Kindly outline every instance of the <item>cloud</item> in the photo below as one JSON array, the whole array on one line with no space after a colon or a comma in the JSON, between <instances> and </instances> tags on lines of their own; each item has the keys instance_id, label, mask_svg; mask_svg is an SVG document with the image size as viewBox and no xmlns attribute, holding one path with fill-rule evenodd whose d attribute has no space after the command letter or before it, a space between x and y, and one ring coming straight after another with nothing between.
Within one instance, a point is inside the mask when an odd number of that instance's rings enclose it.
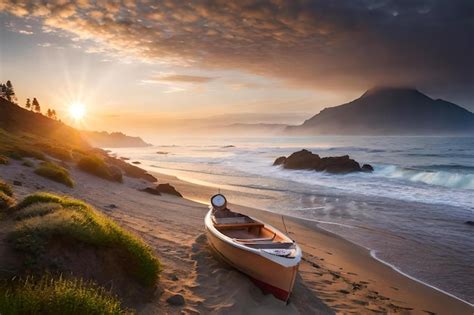
<instances>
[{"instance_id":1,"label":"cloud","mask_svg":"<svg viewBox=\"0 0 474 315\"><path fill-rule=\"evenodd\" d=\"M213 77L202 76L188 75L182 75L172 74L170 75L154 75L146 81L151 82L168 82L189 83L198 84L207 83L217 78Z\"/></svg>"},{"instance_id":2,"label":"cloud","mask_svg":"<svg viewBox=\"0 0 474 315\"><path fill-rule=\"evenodd\" d=\"M33 35L34 33L32 31L22 30L18 30L18 33L25 35Z\"/></svg>"},{"instance_id":3,"label":"cloud","mask_svg":"<svg viewBox=\"0 0 474 315\"><path fill-rule=\"evenodd\" d=\"M131 56L145 62L198 67L209 70L224 69L235 69L258 75L285 80L290 85L310 87L318 89L362 89L378 84L393 84L416 85L425 89L446 90L472 95L471 89L474 84L474 55L472 14L474 7L473 0L459 0L453 1L431 0L398 1L390 0L342 0L337 2L322 0L258 0L227 1L221 0L185 1L164 0L160 1L92 1L82 0L72 3L65 1L0 1L0 10L21 17L37 18L42 21L44 30L66 33L69 37L96 42L94 50L110 57ZM175 81L188 82L193 78L176 76Z\"/></svg>"}]
</instances>

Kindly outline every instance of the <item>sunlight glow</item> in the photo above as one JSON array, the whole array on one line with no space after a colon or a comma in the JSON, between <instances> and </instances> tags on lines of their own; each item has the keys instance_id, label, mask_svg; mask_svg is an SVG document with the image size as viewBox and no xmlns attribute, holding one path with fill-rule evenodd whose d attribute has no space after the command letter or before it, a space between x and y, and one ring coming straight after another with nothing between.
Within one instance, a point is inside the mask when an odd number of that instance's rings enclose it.
<instances>
[{"instance_id":1,"label":"sunlight glow","mask_svg":"<svg viewBox=\"0 0 474 315\"><path fill-rule=\"evenodd\" d=\"M69 111L70 115L74 120L78 121L83 119L85 115L86 111L85 105L79 102L75 102L69 106Z\"/></svg>"}]
</instances>

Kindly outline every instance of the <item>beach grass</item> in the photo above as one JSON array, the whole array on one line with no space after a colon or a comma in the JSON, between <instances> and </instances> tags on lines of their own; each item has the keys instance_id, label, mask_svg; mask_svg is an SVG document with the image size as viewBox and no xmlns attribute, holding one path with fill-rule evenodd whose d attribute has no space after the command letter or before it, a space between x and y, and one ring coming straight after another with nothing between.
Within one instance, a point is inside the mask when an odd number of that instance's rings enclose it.
<instances>
[{"instance_id":1,"label":"beach grass","mask_svg":"<svg viewBox=\"0 0 474 315\"><path fill-rule=\"evenodd\" d=\"M16 315L25 314L123 314L128 312L122 308L119 300L109 292L96 284L78 279L68 279L60 277L53 277L49 275L44 275L40 278L29 277L0 284L0 314Z\"/></svg>"},{"instance_id":2,"label":"beach grass","mask_svg":"<svg viewBox=\"0 0 474 315\"><path fill-rule=\"evenodd\" d=\"M11 185L7 183L0 179L0 192L2 192L8 196L12 197L13 195L13 190Z\"/></svg>"},{"instance_id":3,"label":"beach grass","mask_svg":"<svg viewBox=\"0 0 474 315\"><path fill-rule=\"evenodd\" d=\"M103 160L96 156L92 155L86 155L79 159L77 163L78 168L85 172L111 181L122 182L123 180L121 171L118 167L113 168L106 164Z\"/></svg>"},{"instance_id":4,"label":"beach grass","mask_svg":"<svg viewBox=\"0 0 474 315\"><path fill-rule=\"evenodd\" d=\"M10 238L16 249L28 255L26 261L33 264L38 257L43 254L48 242L55 237L59 237L91 245L97 247L114 248L124 255L125 259L129 265L127 269L134 278L141 284L148 287L156 285L161 269L161 265L149 246L136 236L128 232L84 202L67 197L46 193L36 193L28 196L19 203L15 210L16 217L20 219L15 231L11 233ZM42 208L38 207L40 203L48 204ZM52 203L61 206L52 208ZM31 207L35 204L37 208Z\"/></svg>"},{"instance_id":5,"label":"beach grass","mask_svg":"<svg viewBox=\"0 0 474 315\"><path fill-rule=\"evenodd\" d=\"M56 211L62 209L61 205L57 203L52 202L50 203L34 203L24 208L20 211L16 211L14 217L15 220L21 220L38 216L43 216L45 215Z\"/></svg>"},{"instance_id":6,"label":"beach grass","mask_svg":"<svg viewBox=\"0 0 474 315\"><path fill-rule=\"evenodd\" d=\"M14 206L15 204L15 199L1 191L0 192L0 210L6 210Z\"/></svg>"},{"instance_id":7,"label":"beach grass","mask_svg":"<svg viewBox=\"0 0 474 315\"><path fill-rule=\"evenodd\" d=\"M68 170L52 162L46 161L48 162L42 162L35 171L35 173L41 176L63 184L69 187L74 187L74 181L72 180Z\"/></svg>"},{"instance_id":8,"label":"beach grass","mask_svg":"<svg viewBox=\"0 0 474 315\"><path fill-rule=\"evenodd\" d=\"M34 165L34 163L28 160L26 160L22 162L22 165L28 167L33 167Z\"/></svg>"},{"instance_id":9,"label":"beach grass","mask_svg":"<svg viewBox=\"0 0 474 315\"><path fill-rule=\"evenodd\" d=\"M73 158L71 150L68 146L58 146L57 143L53 144L48 142L39 142L35 144L38 147L45 153L48 155L60 160L65 161L71 161L74 159Z\"/></svg>"},{"instance_id":10,"label":"beach grass","mask_svg":"<svg viewBox=\"0 0 474 315\"><path fill-rule=\"evenodd\" d=\"M14 206L15 202L15 200L13 197L13 190L11 186L7 183L1 180L0 181L0 210L5 210L10 208Z\"/></svg>"},{"instance_id":11,"label":"beach grass","mask_svg":"<svg viewBox=\"0 0 474 315\"><path fill-rule=\"evenodd\" d=\"M9 160L7 156L0 154L0 165L7 165L9 164Z\"/></svg>"}]
</instances>

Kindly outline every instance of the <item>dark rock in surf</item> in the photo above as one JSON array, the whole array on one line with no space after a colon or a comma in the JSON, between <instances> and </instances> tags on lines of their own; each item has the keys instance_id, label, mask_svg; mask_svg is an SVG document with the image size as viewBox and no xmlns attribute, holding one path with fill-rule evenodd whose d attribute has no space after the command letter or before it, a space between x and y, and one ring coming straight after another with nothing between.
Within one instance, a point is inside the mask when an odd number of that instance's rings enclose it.
<instances>
[{"instance_id":1,"label":"dark rock in surf","mask_svg":"<svg viewBox=\"0 0 474 315\"><path fill-rule=\"evenodd\" d=\"M281 165L285 163L286 159L286 157L284 156L280 156L282 157L279 157L274 161L273 166Z\"/></svg>"},{"instance_id":2,"label":"dark rock in surf","mask_svg":"<svg viewBox=\"0 0 474 315\"><path fill-rule=\"evenodd\" d=\"M374 168L369 164L364 164L361 169L362 169L363 172L373 172L374 170Z\"/></svg>"},{"instance_id":3,"label":"dark rock in surf","mask_svg":"<svg viewBox=\"0 0 474 315\"><path fill-rule=\"evenodd\" d=\"M311 152L307 150L303 149L303 150L296 152L292 153L289 157L287 157L283 165L287 169L316 169L319 164L321 159L318 155Z\"/></svg>"},{"instance_id":4,"label":"dark rock in surf","mask_svg":"<svg viewBox=\"0 0 474 315\"><path fill-rule=\"evenodd\" d=\"M138 161L133 161L132 164L137 164L137 165L142 163Z\"/></svg>"},{"instance_id":5,"label":"dark rock in surf","mask_svg":"<svg viewBox=\"0 0 474 315\"><path fill-rule=\"evenodd\" d=\"M465 224L469 225L474 226L474 221L466 221Z\"/></svg>"},{"instance_id":6,"label":"dark rock in surf","mask_svg":"<svg viewBox=\"0 0 474 315\"><path fill-rule=\"evenodd\" d=\"M352 159L348 155L333 157L326 157L322 158L318 155L314 154L310 151L305 149L293 153L287 157L280 157L276 159L273 165L283 165L284 169L304 170L302 169L313 170L320 172L326 172L334 174L345 174L355 172L369 172L373 171L373 167L367 164L366 163L362 169L358 162Z\"/></svg>"}]
</instances>

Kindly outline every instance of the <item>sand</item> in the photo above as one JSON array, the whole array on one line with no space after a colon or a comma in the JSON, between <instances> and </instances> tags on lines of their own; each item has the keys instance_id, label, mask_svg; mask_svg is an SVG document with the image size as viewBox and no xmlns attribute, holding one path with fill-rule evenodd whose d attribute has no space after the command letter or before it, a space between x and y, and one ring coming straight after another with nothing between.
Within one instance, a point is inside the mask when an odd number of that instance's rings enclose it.
<instances>
[{"instance_id":1,"label":"sand","mask_svg":"<svg viewBox=\"0 0 474 315\"><path fill-rule=\"evenodd\" d=\"M164 270L154 299L138 307L139 314L316 314L349 313L368 314L372 313L421 314L473 314L473 308L469 305L404 276L372 258L366 250L319 228L315 223L286 217L285 221L290 235L302 247L304 255L294 292L289 304L285 304L269 295L265 295L245 276L217 259L209 248L204 233L203 217L208 210L207 205L196 201L206 201L216 189L188 183L166 175L156 174L161 183L169 182L182 192L187 199L167 195L157 196L138 191L150 184L140 180L126 178L123 184L109 182L71 168L71 173L77 185L72 189L34 174L32 169L15 162L8 166L0 165L0 177L10 183L14 180L22 181L22 186L14 186L18 198L38 190L68 194L87 201L128 229L144 238L153 249L164 265ZM281 229L281 217L268 212L233 205L235 209L257 217ZM183 295L186 302L184 306L171 306L165 299L175 294Z\"/></svg>"}]
</instances>

